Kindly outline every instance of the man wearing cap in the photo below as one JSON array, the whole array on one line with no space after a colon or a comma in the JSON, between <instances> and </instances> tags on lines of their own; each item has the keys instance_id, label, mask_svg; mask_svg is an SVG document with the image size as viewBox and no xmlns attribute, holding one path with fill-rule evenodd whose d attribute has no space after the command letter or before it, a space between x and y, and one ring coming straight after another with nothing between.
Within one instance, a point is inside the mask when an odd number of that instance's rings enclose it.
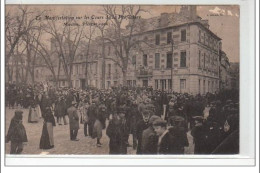
<instances>
[{"instance_id":1,"label":"man wearing cap","mask_svg":"<svg viewBox=\"0 0 260 173\"><path fill-rule=\"evenodd\" d=\"M153 122L153 127L156 133L159 137L158 139L157 152L159 154L173 154L173 150L172 145L174 141L172 136L167 129L167 123L166 121L161 119L158 119Z\"/></svg>"},{"instance_id":2,"label":"man wearing cap","mask_svg":"<svg viewBox=\"0 0 260 173\"><path fill-rule=\"evenodd\" d=\"M24 142L28 142L27 138L26 131L22 123L22 121L23 115L22 117L23 112L19 110L16 110L15 113L14 117L12 119L9 127L7 136L6 137L6 142L7 144L10 140L11 142L11 149L10 154L21 154L21 153L23 149L23 144Z\"/></svg>"},{"instance_id":3,"label":"man wearing cap","mask_svg":"<svg viewBox=\"0 0 260 173\"><path fill-rule=\"evenodd\" d=\"M76 101L72 101L72 103L71 107L67 110L69 118L70 135L70 139L73 141L77 141L80 139L77 139L77 135L79 127L79 117L77 112L77 108L76 107L77 103Z\"/></svg>"},{"instance_id":4,"label":"man wearing cap","mask_svg":"<svg viewBox=\"0 0 260 173\"><path fill-rule=\"evenodd\" d=\"M142 136L142 144L141 151L142 149L142 154L157 154L157 148L158 138L155 131L154 132L153 123L155 120L162 119L158 116L154 115L152 116L151 116L148 123L149 125L149 127L143 131Z\"/></svg>"}]
</instances>

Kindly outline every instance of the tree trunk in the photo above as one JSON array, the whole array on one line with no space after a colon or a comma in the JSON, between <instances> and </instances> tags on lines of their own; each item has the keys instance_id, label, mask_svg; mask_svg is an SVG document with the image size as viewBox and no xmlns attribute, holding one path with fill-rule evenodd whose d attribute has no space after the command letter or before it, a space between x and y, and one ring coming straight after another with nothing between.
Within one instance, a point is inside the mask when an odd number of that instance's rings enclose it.
<instances>
[{"instance_id":1,"label":"tree trunk","mask_svg":"<svg viewBox=\"0 0 260 173\"><path fill-rule=\"evenodd\" d=\"M123 86L126 86L127 85L127 81L126 77L127 73L127 70L122 70L123 74Z\"/></svg>"}]
</instances>

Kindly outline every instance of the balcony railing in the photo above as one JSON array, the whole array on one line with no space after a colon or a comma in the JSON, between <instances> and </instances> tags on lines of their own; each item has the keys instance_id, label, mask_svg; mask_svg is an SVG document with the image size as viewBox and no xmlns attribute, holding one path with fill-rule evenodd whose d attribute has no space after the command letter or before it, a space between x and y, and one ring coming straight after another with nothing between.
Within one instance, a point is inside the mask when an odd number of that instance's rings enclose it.
<instances>
[{"instance_id":1,"label":"balcony railing","mask_svg":"<svg viewBox=\"0 0 260 173\"><path fill-rule=\"evenodd\" d=\"M153 71L154 70L150 69L141 68L135 71L135 76L139 78L145 77L149 77L153 76Z\"/></svg>"}]
</instances>

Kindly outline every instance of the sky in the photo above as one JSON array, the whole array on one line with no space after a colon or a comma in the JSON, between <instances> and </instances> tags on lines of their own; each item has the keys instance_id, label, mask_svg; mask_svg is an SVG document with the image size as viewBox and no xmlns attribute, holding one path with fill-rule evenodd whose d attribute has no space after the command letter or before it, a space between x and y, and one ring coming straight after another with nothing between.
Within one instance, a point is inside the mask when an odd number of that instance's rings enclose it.
<instances>
[{"instance_id":1,"label":"sky","mask_svg":"<svg viewBox=\"0 0 260 173\"><path fill-rule=\"evenodd\" d=\"M234 6L230 5L224 6L210 6L197 6L197 12L198 16L202 17L202 19L208 19L210 27L209 29L218 36L222 39L222 48L226 53L231 63L232 62L239 62L240 57L239 54L239 18L240 20L239 6ZM37 5L32 6L32 8L38 8L52 11L53 15L64 15L68 11L72 11L74 15L82 16L86 15L90 16L93 15L100 16L101 7L93 5ZM179 12L181 6L165 5L145 5L141 7L147 11L147 12L141 14L141 18L148 18L158 16L162 13L166 12L168 13L175 12ZM15 6L6 5L6 12L11 11L15 12Z\"/></svg>"}]
</instances>

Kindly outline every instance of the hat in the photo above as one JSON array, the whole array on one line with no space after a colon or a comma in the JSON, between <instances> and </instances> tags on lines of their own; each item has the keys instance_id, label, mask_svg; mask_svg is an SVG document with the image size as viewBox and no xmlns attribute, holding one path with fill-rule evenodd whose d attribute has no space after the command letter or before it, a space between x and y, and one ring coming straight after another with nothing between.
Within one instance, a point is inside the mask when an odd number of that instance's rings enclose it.
<instances>
[{"instance_id":1,"label":"hat","mask_svg":"<svg viewBox=\"0 0 260 173\"><path fill-rule=\"evenodd\" d=\"M196 116L192 117L193 119L199 121L203 121L204 119L204 117L200 116Z\"/></svg>"},{"instance_id":2,"label":"hat","mask_svg":"<svg viewBox=\"0 0 260 173\"><path fill-rule=\"evenodd\" d=\"M162 118L158 117L160 116L152 115L149 120L149 124L153 124L154 121Z\"/></svg>"},{"instance_id":3,"label":"hat","mask_svg":"<svg viewBox=\"0 0 260 173\"><path fill-rule=\"evenodd\" d=\"M15 113L15 115L22 115L23 113L23 111L21 110L16 110Z\"/></svg>"},{"instance_id":4,"label":"hat","mask_svg":"<svg viewBox=\"0 0 260 173\"><path fill-rule=\"evenodd\" d=\"M174 122L180 122L185 120L183 117L179 116L173 116L172 119Z\"/></svg>"},{"instance_id":5,"label":"hat","mask_svg":"<svg viewBox=\"0 0 260 173\"><path fill-rule=\"evenodd\" d=\"M73 105L77 104L77 102L73 100L71 104Z\"/></svg>"},{"instance_id":6,"label":"hat","mask_svg":"<svg viewBox=\"0 0 260 173\"><path fill-rule=\"evenodd\" d=\"M157 126L166 127L167 123L164 119L163 121L160 117L160 119L156 119L153 123L154 126Z\"/></svg>"}]
</instances>

